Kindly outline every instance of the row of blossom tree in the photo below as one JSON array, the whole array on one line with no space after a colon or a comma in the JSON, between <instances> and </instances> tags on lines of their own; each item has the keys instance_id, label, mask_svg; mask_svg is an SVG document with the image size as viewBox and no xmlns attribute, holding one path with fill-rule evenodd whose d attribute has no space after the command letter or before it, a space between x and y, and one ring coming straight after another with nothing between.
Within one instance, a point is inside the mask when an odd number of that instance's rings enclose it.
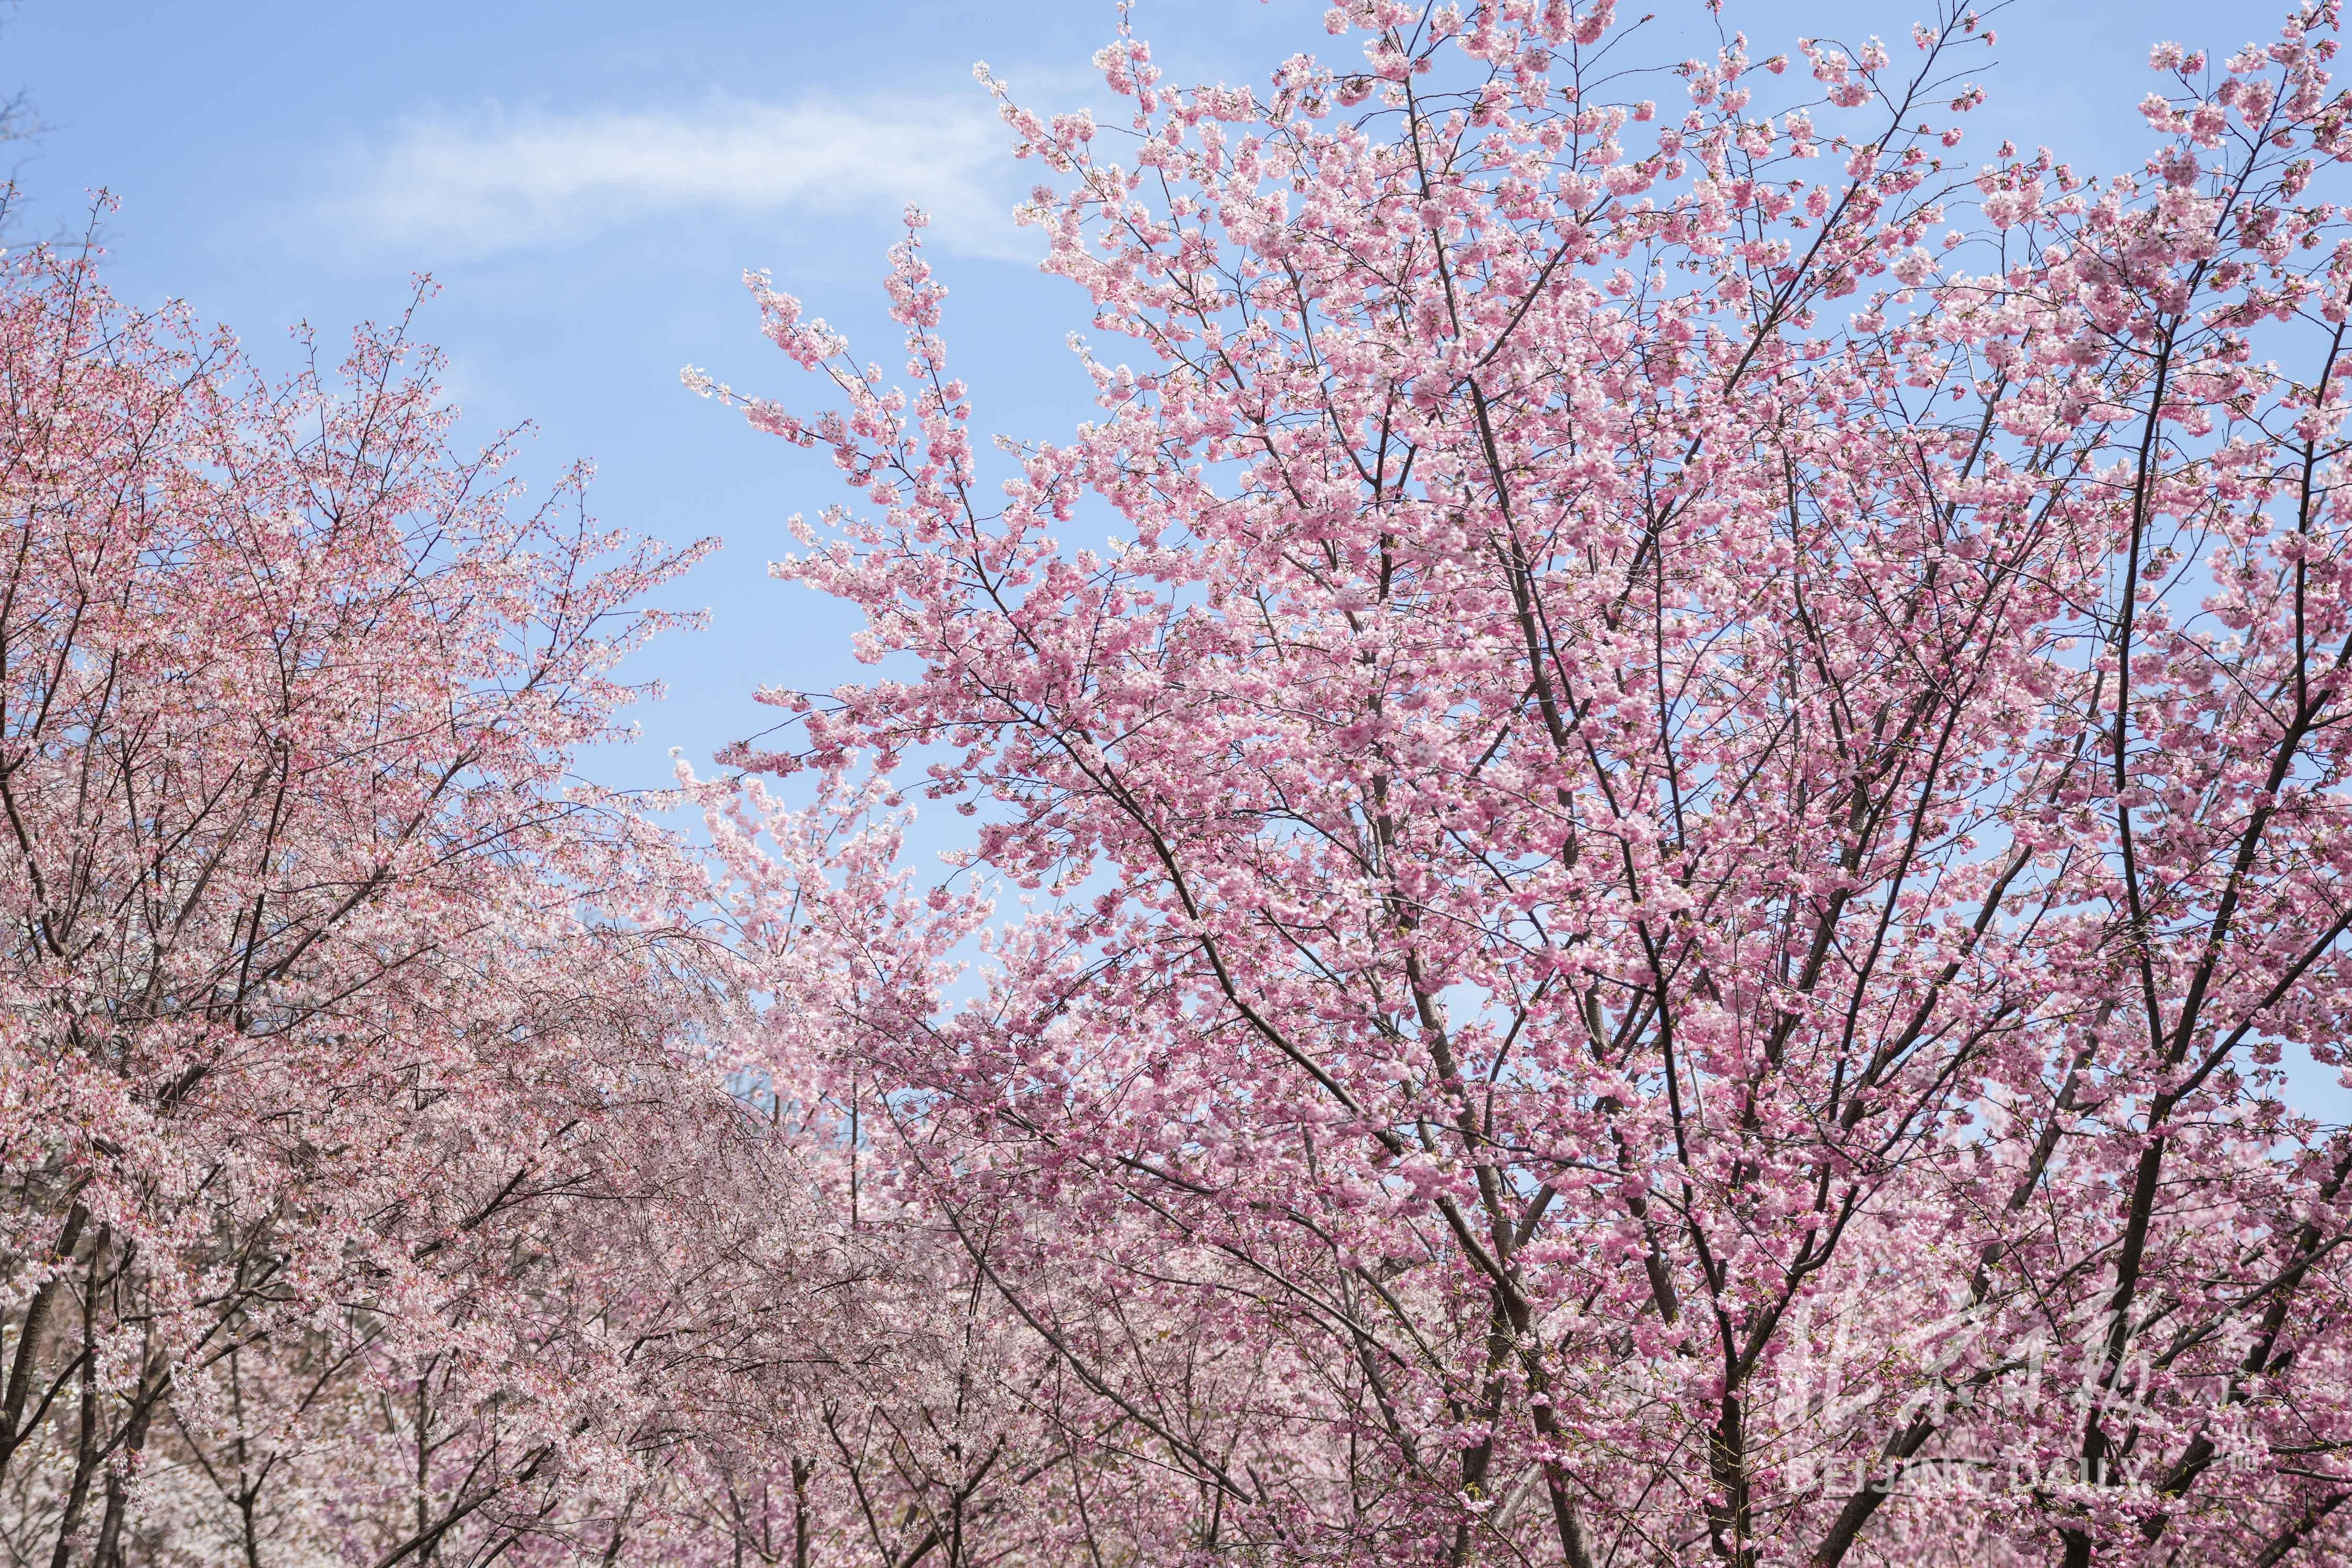
<instances>
[{"instance_id":1,"label":"row of blossom tree","mask_svg":"<svg viewBox=\"0 0 2352 1568\"><path fill-rule=\"evenodd\" d=\"M882 679L822 694L763 690L784 723L679 786L710 829L695 847L572 772L634 695L615 667L662 620L645 597L691 561L590 524L573 484L526 515L488 454L462 456L404 323L275 384L184 316L127 310L80 258L29 252L0 281L0 1544L8 1563L1352 1564L2322 1564L2352 1552L2352 1135L2295 1109L2352 1042L2352 504L2343 497L2352 315L2352 98L2332 87L2334 0L2225 59L2160 45L2145 166L2106 179L2005 144L1969 179L1955 161L1983 19L1948 10L1906 40L1631 69L1643 40L1603 0L1357 1L1325 18L1361 56L1283 61L1265 89L1171 88L1128 31L1097 57L1130 123L1003 107L1019 151L1051 173L1023 212L1128 360L1084 358L1104 414L1065 443L1013 443L988 493L913 226L889 276L909 355L902 389L759 278L767 333L840 401L817 416L688 377L793 444L829 451L855 490L776 572L860 606ZM943 874L903 854L907 814L938 801L967 820Z\"/></svg>"}]
</instances>

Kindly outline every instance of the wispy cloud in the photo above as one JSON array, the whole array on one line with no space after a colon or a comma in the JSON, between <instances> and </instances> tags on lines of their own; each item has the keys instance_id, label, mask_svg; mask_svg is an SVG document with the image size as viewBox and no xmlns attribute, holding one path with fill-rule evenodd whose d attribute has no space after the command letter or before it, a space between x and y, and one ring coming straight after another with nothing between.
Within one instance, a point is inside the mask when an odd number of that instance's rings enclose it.
<instances>
[{"instance_id":1,"label":"wispy cloud","mask_svg":"<svg viewBox=\"0 0 2352 1568\"><path fill-rule=\"evenodd\" d=\"M933 215L935 239L969 253L1021 253L1011 218L1003 129L985 99L969 90L951 99L839 100L811 96L779 104L716 96L687 110L628 111L437 113L402 121L381 143L353 152L324 216L347 237L467 257L572 244L603 232L695 211L891 216L911 201Z\"/></svg>"}]
</instances>

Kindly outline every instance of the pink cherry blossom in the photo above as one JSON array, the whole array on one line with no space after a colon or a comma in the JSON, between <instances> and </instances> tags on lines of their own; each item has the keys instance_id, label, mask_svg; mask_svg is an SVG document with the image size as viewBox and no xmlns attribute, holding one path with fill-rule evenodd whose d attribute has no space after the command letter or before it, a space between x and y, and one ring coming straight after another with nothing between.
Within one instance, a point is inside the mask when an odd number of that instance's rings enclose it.
<instances>
[{"instance_id":1,"label":"pink cherry blossom","mask_svg":"<svg viewBox=\"0 0 2352 1568\"><path fill-rule=\"evenodd\" d=\"M2096 184L2050 152L1953 161L1979 17L1945 10L1908 55L1815 40L1769 103L1742 37L1680 68L1689 108L1642 131L1607 8L1527 1L1444 13L1379 3L1333 8L1334 59L1284 62L1265 90L1173 87L1127 33L1097 61L1132 111L1124 135L1003 105L1022 148L1056 176L1021 212L1093 310L1078 354L1101 415L984 463L941 341L945 293L910 229L887 281L909 353L903 390L803 333L784 346L830 382L828 416L740 398L756 424L830 450L857 495L776 572L860 606L882 679L822 694L768 693L792 728L730 761L818 780L828 805L752 806L720 845L750 907L841 947L824 1030L797 1005L768 1059L854 1107L868 1182L958 1245L1070 1460L1035 1483L1102 1562L1956 1563L2330 1562L2347 1550L2347 1135L2291 1109L2289 1053L2338 1066L2347 1033L2348 549L2340 479L2352 245L2330 184L2348 153L2335 5L2311 5L2216 80L2163 45L2146 166ZM866 817L887 797L965 813L971 834L937 897L882 874ZM1121 1510L1076 1508L1111 1450L1130 1456ZM772 324L800 309L760 285Z\"/></svg>"}]
</instances>

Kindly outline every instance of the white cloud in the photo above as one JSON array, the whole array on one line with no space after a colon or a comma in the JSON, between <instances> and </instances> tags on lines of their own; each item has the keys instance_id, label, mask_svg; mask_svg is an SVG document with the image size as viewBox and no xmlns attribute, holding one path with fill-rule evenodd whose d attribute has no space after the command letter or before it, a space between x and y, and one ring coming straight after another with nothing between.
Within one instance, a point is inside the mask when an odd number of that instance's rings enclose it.
<instances>
[{"instance_id":1,"label":"white cloud","mask_svg":"<svg viewBox=\"0 0 2352 1568\"><path fill-rule=\"evenodd\" d=\"M717 96L688 110L439 114L402 121L383 143L357 152L324 216L351 238L459 255L478 255L574 243L598 233L695 210L892 217L910 201L934 216L933 238L965 252L1027 255L1010 219L1008 138L987 100L970 90L952 99L840 100L809 96L783 105Z\"/></svg>"}]
</instances>

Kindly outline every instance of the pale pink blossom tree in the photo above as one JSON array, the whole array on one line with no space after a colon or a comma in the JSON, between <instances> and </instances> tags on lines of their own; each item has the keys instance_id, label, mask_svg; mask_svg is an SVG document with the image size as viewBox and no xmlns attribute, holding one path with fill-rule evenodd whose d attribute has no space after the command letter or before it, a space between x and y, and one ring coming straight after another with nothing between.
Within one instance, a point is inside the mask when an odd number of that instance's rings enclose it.
<instances>
[{"instance_id":1,"label":"pale pink blossom tree","mask_svg":"<svg viewBox=\"0 0 2352 1568\"><path fill-rule=\"evenodd\" d=\"M405 324L357 333L348 356L271 382L182 309L137 313L104 291L92 257L32 249L0 275L0 1533L11 1563L450 1561L542 1534L604 1541L634 1456L673 1389L645 1375L630 1334L680 1331L665 1228L700 1227L732 1133L709 1056L713 989L688 925L701 875L631 804L571 776L577 750L613 734L629 698L614 662L665 619L642 596L691 560L598 528L580 512L578 476L529 513L496 475L506 447L464 456Z\"/></svg>"}]
</instances>

